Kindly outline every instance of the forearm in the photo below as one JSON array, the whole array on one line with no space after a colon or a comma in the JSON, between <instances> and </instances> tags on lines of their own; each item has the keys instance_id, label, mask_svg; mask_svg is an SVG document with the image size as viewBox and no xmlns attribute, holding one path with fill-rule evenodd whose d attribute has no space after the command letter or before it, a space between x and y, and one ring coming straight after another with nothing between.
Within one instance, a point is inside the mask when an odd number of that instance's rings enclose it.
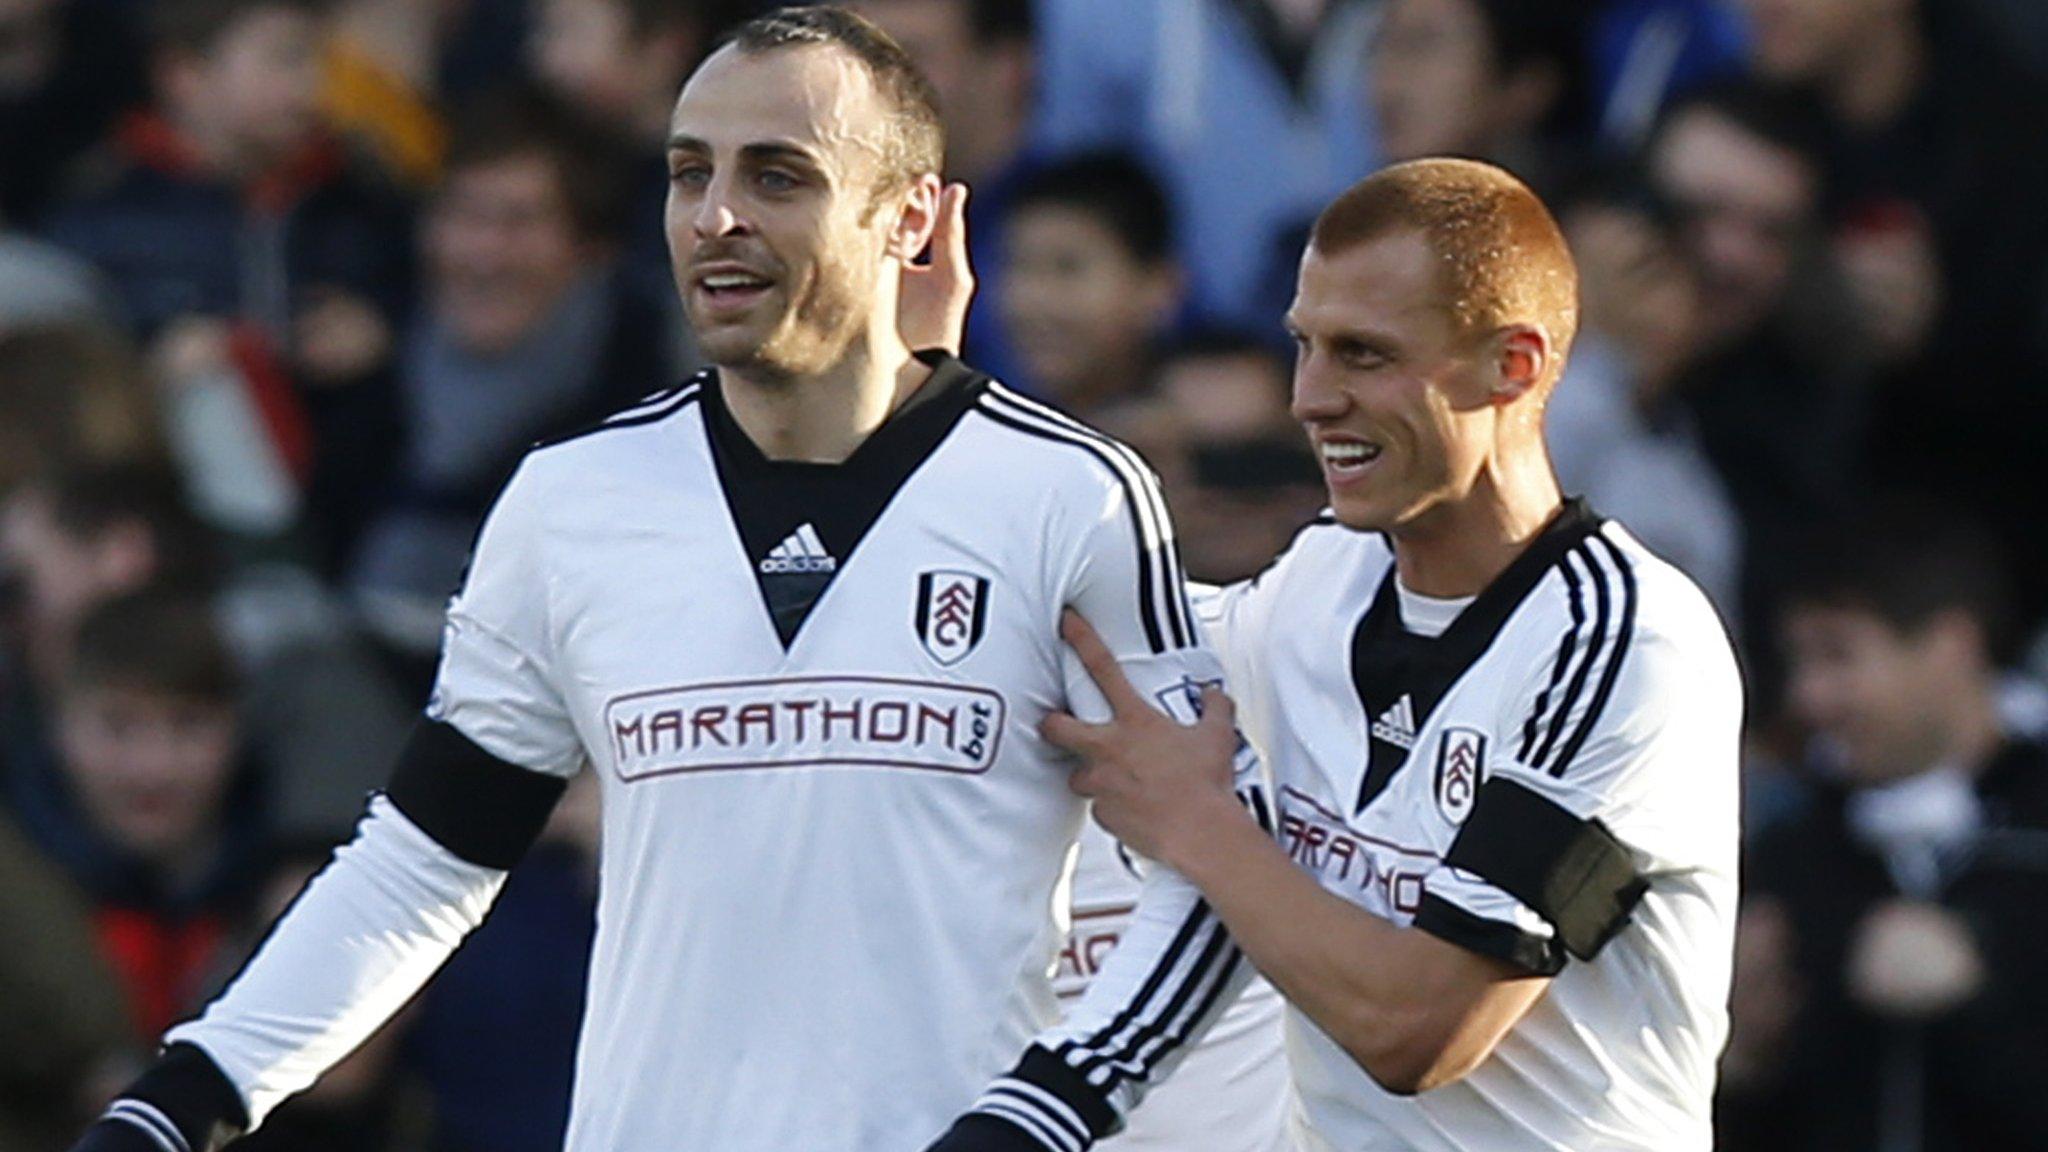
<instances>
[{"instance_id":1,"label":"forearm","mask_svg":"<svg viewBox=\"0 0 2048 1152\"><path fill-rule=\"evenodd\" d=\"M1414 971L1406 938L1414 934L1330 894L1299 868L1270 836L1232 807L1219 803L1209 806L1172 851L1174 867L1200 890L1257 969L1285 994L1289 1001L1342 1043L1355 1036L1388 1033L1413 1007L1419 972Z\"/></svg>"},{"instance_id":2,"label":"forearm","mask_svg":"<svg viewBox=\"0 0 2048 1152\"><path fill-rule=\"evenodd\" d=\"M177 1133L183 1144L164 1142L172 1152L213 1148L261 1123L270 1110L344 1058L418 991L484 915L505 879L505 870L463 860L421 829L387 798L378 796L358 832L291 907L240 975L200 1018L175 1027L166 1037L168 1057L115 1101L104 1124Z\"/></svg>"},{"instance_id":3,"label":"forearm","mask_svg":"<svg viewBox=\"0 0 2048 1152\"><path fill-rule=\"evenodd\" d=\"M301 1090L354 1049L419 990L484 915L502 885L506 872L462 860L431 838L387 800L379 798L357 836L309 886L237 980L196 1020L174 1029L166 1038L202 1047L241 1089L257 1123L280 1100Z\"/></svg>"},{"instance_id":4,"label":"forearm","mask_svg":"<svg viewBox=\"0 0 2048 1152\"><path fill-rule=\"evenodd\" d=\"M1112 955L1080 1001L1059 1025L1040 1035L1017 1066L995 1081L941 1146L946 1149L1076 1152L1121 1127L1121 1117L1137 1104L1150 1084L1165 1076L1249 981L1251 972L1223 925L1190 883L1161 866L1149 874L1137 908Z\"/></svg>"}]
</instances>

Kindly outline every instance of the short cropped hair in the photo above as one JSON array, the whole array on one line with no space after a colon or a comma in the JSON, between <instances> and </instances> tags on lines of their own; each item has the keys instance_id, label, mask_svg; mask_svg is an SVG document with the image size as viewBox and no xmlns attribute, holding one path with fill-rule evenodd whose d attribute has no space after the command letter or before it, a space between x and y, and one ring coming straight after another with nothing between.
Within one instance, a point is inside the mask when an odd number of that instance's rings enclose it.
<instances>
[{"instance_id":1,"label":"short cropped hair","mask_svg":"<svg viewBox=\"0 0 2048 1152\"><path fill-rule=\"evenodd\" d=\"M1172 204L1162 185L1144 165L1119 150L1107 150L1084 153L1037 168L1023 178L1014 193L1009 211L1013 215L1038 207L1054 206L1072 209L1097 220L1113 234L1136 262L1153 267L1171 259L1175 253L1175 229Z\"/></svg>"},{"instance_id":2,"label":"short cropped hair","mask_svg":"<svg viewBox=\"0 0 2048 1152\"><path fill-rule=\"evenodd\" d=\"M1352 186L1322 212L1311 231L1310 249L1328 257L1374 240L1410 233L1419 235L1438 260L1440 286L1455 322L1467 333L1481 333L1514 323L1539 323L1548 331L1560 361L1568 353L1578 322L1577 270L1561 230L1546 206L1523 182L1499 167L1472 160L1429 158L1393 165Z\"/></svg>"},{"instance_id":3,"label":"short cropped hair","mask_svg":"<svg viewBox=\"0 0 2048 1152\"><path fill-rule=\"evenodd\" d=\"M879 94L891 108L891 122L882 142L884 187L901 187L925 175L938 173L943 169L944 134L936 91L900 45L877 25L853 12L830 6L784 7L742 24L721 41L719 47L732 46L744 54L757 55L790 48L830 46L850 54L866 68Z\"/></svg>"},{"instance_id":4,"label":"short cropped hair","mask_svg":"<svg viewBox=\"0 0 2048 1152\"><path fill-rule=\"evenodd\" d=\"M1943 613L1962 611L1979 627L1991 660L2001 663L2015 656L2016 610L2007 559L1990 533L1962 506L1922 495L1893 493L1877 496L1863 505L1814 528L1795 557L1781 602L1785 612L1805 608L1833 608L1869 613L1895 632L1915 632Z\"/></svg>"},{"instance_id":5,"label":"short cropped hair","mask_svg":"<svg viewBox=\"0 0 2048 1152\"><path fill-rule=\"evenodd\" d=\"M150 588L111 599L88 612L77 630L64 682L74 691L124 689L231 707L237 702L241 682L209 601L184 589Z\"/></svg>"}]
</instances>

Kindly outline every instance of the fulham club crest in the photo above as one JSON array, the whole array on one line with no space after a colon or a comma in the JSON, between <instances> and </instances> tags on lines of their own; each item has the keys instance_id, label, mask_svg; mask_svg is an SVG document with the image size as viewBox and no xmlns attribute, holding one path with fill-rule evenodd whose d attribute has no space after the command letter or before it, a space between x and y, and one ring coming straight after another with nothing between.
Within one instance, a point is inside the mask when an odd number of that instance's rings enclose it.
<instances>
[{"instance_id":1,"label":"fulham club crest","mask_svg":"<svg viewBox=\"0 0 2048 1152\"><path fill-rule=\"evenodd\" d=\"M988 579L966 572L947 570L931 570L919 575L914 625L925 650L941 667L952 667L971 653L983 637L987 619Z\"/></svg>"},{"instance_id":2,"label":"fulham club crest","mask_svg":"<svg viewBox=\"0 0 2048 1152\"><path fill-rule=\"evenodd\" d=\"M1434 796L1440 812L1452 825L1461 825L1470 814L1474 798L1483 777L1487 737L1475 728L1451 727L1442 732L1434 769Z\"/></svg>"}]
</instances>

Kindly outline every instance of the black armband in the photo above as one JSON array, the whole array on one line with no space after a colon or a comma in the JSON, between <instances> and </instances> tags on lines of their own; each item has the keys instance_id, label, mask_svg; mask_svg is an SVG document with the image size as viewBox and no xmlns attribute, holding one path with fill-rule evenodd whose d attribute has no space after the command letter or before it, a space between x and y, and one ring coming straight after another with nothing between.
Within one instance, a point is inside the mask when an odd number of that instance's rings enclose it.
<instances>
[{"instance_id":1,"label":"black armband","mask_svg":"<svg viewBox=\"0 0 2048 1152\"><path fill-rule=\"evenodd\" d=\"M1589 960L1628 923L1631 914L1649 885L1636 869L1625 846L1597 819L1583 819L1512 778L1496 776L1483 783L1470 814L1444 861L1448 866L1477 875L1534 909L1555 927L1558 940L1572 957Z\"/></svg>"},{"instance_id":2,"label":"black armband","mask_svg":"<svg viewBox=\"0 0 2048 1152\"><path fill-rule=\"evenodd\" d=\"M100 1122L90 1130L79 1148L112 1152L133 1147L176 1152L216 1152L248 1129L249 1116L237 1090L211 1058L194 1045L180 1043L169 1046L156 1063L108 1107Z\"/></svg>"},{"instance_id":3,"label":"black armband","mask_svg":"<svg viewBox=\"0 0 2048 1152\"><path fill-rule=\"evenodd\" d=\"M1556 939L1537 936L1512 924L1479 916L1435 894L1424 892L1411 926L1472 952L1497 959L1532 975L1554 976L1564 968L1565 952Z\"/></svg>"},{"instance_id":4,"label":"black armband","mask_svg":"<svg viewBox=\"0 0 2048 1152\"><path fill-rule=\"evenodd\" d=\"M514 867L538 837L567 785L567 780L507 763L479 746L451 725L424 719L416 725L403 750L386 793L391 801L408 819L453 854L475 865L505 870Z\"/></svg>"}]
</instances>

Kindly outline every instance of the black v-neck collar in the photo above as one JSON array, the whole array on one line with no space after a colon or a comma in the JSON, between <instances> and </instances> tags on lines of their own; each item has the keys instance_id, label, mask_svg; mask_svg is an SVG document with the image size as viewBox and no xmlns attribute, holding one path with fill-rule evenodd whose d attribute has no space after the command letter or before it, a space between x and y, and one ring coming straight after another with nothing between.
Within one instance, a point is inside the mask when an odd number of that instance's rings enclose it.
<instances>
[{"instance_id":1,"label":"black v-neck collar","mask_svg":"<svg viewBox=\"0 0 2048 1152\"><path fill-rule=\"evenodd\" d=\"M724 402L719 374L711 372L701 392L707 436L726 501L774 628L786 650L793 645L805 620L899 490L946 437L987 386L988 378L951 356L921 351L917 357L933 369L931 377L841 464L774 461L767 458L741 428Z\"/></svg>"},{"instance_id":2,"label":"black v-neck collar","mask_svg":"<svg viewBox=\"0 0 2048 1152\"><path fill-rule=\"evenodd\" d=\"M1582 500L1569 500L1541 534L1455 618L1443 633L1433 637L1408 631L1401 621L1395 567L1390 565L1353 635L1351 657L1353 682L1368 722L1368 761L1353 813L1361 811L1381 793L1410 756L1415 737L1450 688L1489 649L1507 621L1545 574L1604 523Z\"/></svg>"}]
</instances>

